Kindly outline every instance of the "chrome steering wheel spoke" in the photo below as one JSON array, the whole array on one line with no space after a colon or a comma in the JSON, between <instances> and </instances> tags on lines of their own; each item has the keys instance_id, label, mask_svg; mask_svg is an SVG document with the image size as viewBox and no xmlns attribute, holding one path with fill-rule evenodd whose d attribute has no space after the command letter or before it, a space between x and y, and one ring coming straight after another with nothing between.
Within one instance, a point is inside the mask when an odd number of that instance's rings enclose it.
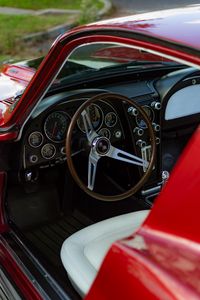
<instances>
[{"instance_id":1,"label":"chrome steering wheel spoke","mask_svg":"<svg viewBox=\"0 0 200 300\"><path fill-rule=\"evenodd\" d=\"M100 158L100 157L92 148L89 155L88 166L88 190L89 188L92 192L94 188L94 186L96 175L97 165L98 161Z\"/></svg>"},{"instance_id":2,"label":"chrome steering wheel spoke","mask_svg":"<svg viewBox=\"0 0 200 300\"><path fill-rule=\"evenodd\" d=\"M122 150L114 147L111 145L109 150L107 154L105 155L107 156L117 160L123 161L134 165L143 166L147 168L149 164L149 162L139 157Z\"/></svg>"},{"instance_id":3,"label":"chrome steering wheel spoke","mask_svg":"<svg viewBox=\"0 0 200 300\"><path fill-rule=\"evenodd\" d=\"M92 125L92 123L88 112L86 109L82 111L81 114L83 121L84 126L87 138L90 144L91 144L95 137L96 138L98 135L95 131Z\"/></svg>"}]
</instances>

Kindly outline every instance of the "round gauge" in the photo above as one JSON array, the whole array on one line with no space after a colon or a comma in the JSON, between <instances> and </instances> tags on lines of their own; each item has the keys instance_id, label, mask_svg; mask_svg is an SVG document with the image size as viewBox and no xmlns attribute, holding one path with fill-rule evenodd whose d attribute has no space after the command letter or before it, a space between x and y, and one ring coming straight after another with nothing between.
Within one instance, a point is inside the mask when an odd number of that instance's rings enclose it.
<instances>
[{"instance_id":1,"label":"round gauge","mask_svg":"<svg viewBox=\"0 0 200 300\"><path fill-rule=\"evenodd\" d=\"M150 121L153 122L154 120L154 111L148 106L144 106L141 108L143 108L147 115ZM143 129L146 129L147 127L146 123L145 122L141 115L139 114L140 115L136 116L136 122L138 126L139 127Z\"/></svg>"},{"instance_id":2,"label":"round gauge","mask_svg":"<svg viewBox=\"0 0 200 300\"><path fill-rule=\"evenodd\" d=\"M110 139L111 135L110 130L106 128L103 128L97 133L101 136L103 136L109 139Z\"/></svg>"},{"instance_id":3,"label":"round gauge","mask_svg":"<svg viewBox=\"0 0 200 300\"><path fill-rule=\"evenodd\" d=\"M42 147L41 152L41 154L43 158L48 159L50 159L54 157L56 153L56 149L54 145L52 144L46 144Z\"/></svg>"},{"instance_id":4,"label":"round gauge","mask_svg":"<svg viewBox=\"0 0 200 300\"><path fill-rule=\"evenodd\" d=\"M64 141L66 134L67 128L69 124L70 120L69 116L64 112L57 111L52 113L46 118L44 125L44 130L47 137L52 141L58 143Z\"/></svg>"},{"instance_id":5,"label":"round gauge","mask_svg":"<svg viewBox=\"0 0 200 300\"><path fill-rule=\"evenodd\" d=\"M103 113L101 109L98 105L94 104L91 104L86 110L88 111L92 125L94 130L98 130L101 126L103 121ZM86 132L85 131L83 120L81 116L77 121L77 124L79 128L82 132Z\"/></svg>"},{"instance_id":6,"label":"round gauge","mask_svg":"<svg viewBox=\"0 0 200 300\"><path fill-rule=\"evenodd\" d=\"M36 131L34 132L33 132L29 135L28 140L30 146L36 148L40 146L41 146L41 145L43 142L43 136L40 132Z\"/></svg>"},{"instance_id":7,"label":"round gauge","mask_svg":"<svg viewBox=\"0 0 200 300\"><path fill-rule=\"evenodd\" d=\"M110 112L106 114L105 119L105 123L108 127L112 127L115 126L116 122L117 124L117 116L114 112Z\"/></svg>"}]
</instances>

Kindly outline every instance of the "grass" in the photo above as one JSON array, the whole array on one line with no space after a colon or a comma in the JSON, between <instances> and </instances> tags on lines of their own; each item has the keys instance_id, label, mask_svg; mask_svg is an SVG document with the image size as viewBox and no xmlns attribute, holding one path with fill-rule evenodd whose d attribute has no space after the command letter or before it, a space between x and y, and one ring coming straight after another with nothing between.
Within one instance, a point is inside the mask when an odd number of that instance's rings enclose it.
<instances>
[{"instance_id":1,"label":"grass","mask_svg":"<svg viewBox=\"0 0 200 300\"><path fill-rule=\"evenodd\" d=\"M16 55L19 50L19 46L20 40L23 36L34 32L44 31L54 26L67 22L67 18L66 15L54 16L38 16L16 15L0 15L0 55L5 55L7 54Z\"/></svg>"},{"instance_id":2,"label":"grass","mask_svg":"<svg viewBox=\"0 0 200 300\"><path fill-rule=\"evenodd\" d=\"M40 9L52 8L63 9L79 9L80 7L81 0L57 0L59 1L51 0L39 0L41 1L35 0L0 0L0 6L7 7L11 7L20 8L37 10Z\"/></svg>"},{"instance_id":3,"label":"grass","mask_svg":"<svg viewBox=\"0 0 200 300\"><path fill-rule=\"evenodd\" d=\"M52 8L61 9L80 9L83 0L57 0L59 1L51 0L4 0L0 0L0 6L5 7L21 8L26 9L31 9L35 10ZM95 1L89 1L93 4L97 5L97 8L102 8L102 2L98 0L99 1L93 0Z\"/></svg>"},{"instance_id":4,"label":"grass","mask_svg":"<svg viewBox=\"0 0 200 300\"><path fill-rule=\"evenodd\" d=\"M63 24L73 20L77 25L94 21L98 11L103 5L101 0L58 0L60 1L51 0L0 0L0 6L15 7L19 8L32 9L58 8L63 9L79 9L81 12L79 16L75 16L68 14L54 15L50 14L40 15L8 15L0 14L0 63L5 59L3 58L12 57L22 59L30 57L35 57L46 54L46 52L53 40L33 41L29 45L22 41L23 37L32 33L35 33L46 30L55 26Z\"/></svg>"}]
</instances>

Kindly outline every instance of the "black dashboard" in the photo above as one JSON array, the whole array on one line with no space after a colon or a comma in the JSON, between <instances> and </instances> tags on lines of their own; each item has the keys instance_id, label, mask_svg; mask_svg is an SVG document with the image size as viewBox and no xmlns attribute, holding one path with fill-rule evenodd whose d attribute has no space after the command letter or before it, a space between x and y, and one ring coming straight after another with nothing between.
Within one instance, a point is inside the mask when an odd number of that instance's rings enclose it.
<instances>
[{"instance_id":1,"label":"black dashboard","mask_svg":"<svg viewBox=\"0 0 200 300\"><path fill-rule=\"evenodd\" d=\"M174 143L177 136L191 135L197 123L199 113L197 110L194 114L181 118L177 117L166 120L165 115L168 103L170 103L172 95L186 86L194 86L199 84L199 75L194 69L189 68L165 74L160 77L156 77L149 79L147 75L142 79L121 81L116 83L116 79L105 84L101 84L99 88L93 87L93 85L78 89L53 93L44 98L32 115L24 128L24 132L21 141L21 156L20 160L21 164L20 168L24 170L30 170L34 168L40 169L47 168L62 164L66 161L65 148L65 139L67 130L71 119L79 106L88 99L98 94L108 92L125 95L141 106L145 111L153 127L156 139L157 149L157 157L152 175L148 182L148 186L152 186L162 181L162 174L165 156L169 154L172 155L177 151L175 161L181 152L173 149L174 146L168 146L169 135ZM110 139L111 143L123 148L129 139L134 146L134 152L147 160L151 152L148 132L147 127L143 119L133 107L124 103L99 101L89 106L88 110L93 127L97 133ZM83 123L82 119L78 119L74 132L74 137L72 145L72 152L74 156L82 151L84 147L85 135ZM185 119L190 121L192 125L191 130L183 129L182 134L175 126L180 123L180 118L183 125ZM178 100L174 100L172 107L176 110ZM183 145L186 143L184 139Z\"/></svg>"}]
</instances>

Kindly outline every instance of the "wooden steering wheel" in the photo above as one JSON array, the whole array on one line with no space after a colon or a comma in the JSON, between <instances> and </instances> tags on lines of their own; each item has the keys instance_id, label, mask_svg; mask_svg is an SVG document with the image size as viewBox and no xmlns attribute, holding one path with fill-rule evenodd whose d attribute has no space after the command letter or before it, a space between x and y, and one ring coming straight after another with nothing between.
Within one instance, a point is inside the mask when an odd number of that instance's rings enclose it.
<instances>
[{"instance_id":1,"label":"wooden steering wheel","mask_svg":"<svg viewBox=\"0 0 200 300\"><path fill-rule=\"evenodd\" d=\"M110 93L104 93L93 97L85 101L78 109L72 118L67 132L66 141L66 153L68 166L71 174L75 181L82 190L92 197L104 201L115 201L124 199L136 193L146 182L151 174L154 165L155 159L156 146L155 137L151 122L149 120L143 108L138 105L132 100L122 95ZM149 162L140 157L119 149L113 146L108 138L99 135L93 128L87 108L93 103L97 101L105 101L107 100L122 101L137 109L147 126L151 148L151 156ZM98 162L103 156L109 157L118 160L135 165L141 166L145 166L146 170L138 182L127 191L116 195L107 196L93 191L95 182L96 173ZM74 166L71 149L74 128L77 124L77 120L82 117L83 122L88 145L90 148L90 152L88 160L88 185L82 182Z\"/></svg>"}]
</instances>

